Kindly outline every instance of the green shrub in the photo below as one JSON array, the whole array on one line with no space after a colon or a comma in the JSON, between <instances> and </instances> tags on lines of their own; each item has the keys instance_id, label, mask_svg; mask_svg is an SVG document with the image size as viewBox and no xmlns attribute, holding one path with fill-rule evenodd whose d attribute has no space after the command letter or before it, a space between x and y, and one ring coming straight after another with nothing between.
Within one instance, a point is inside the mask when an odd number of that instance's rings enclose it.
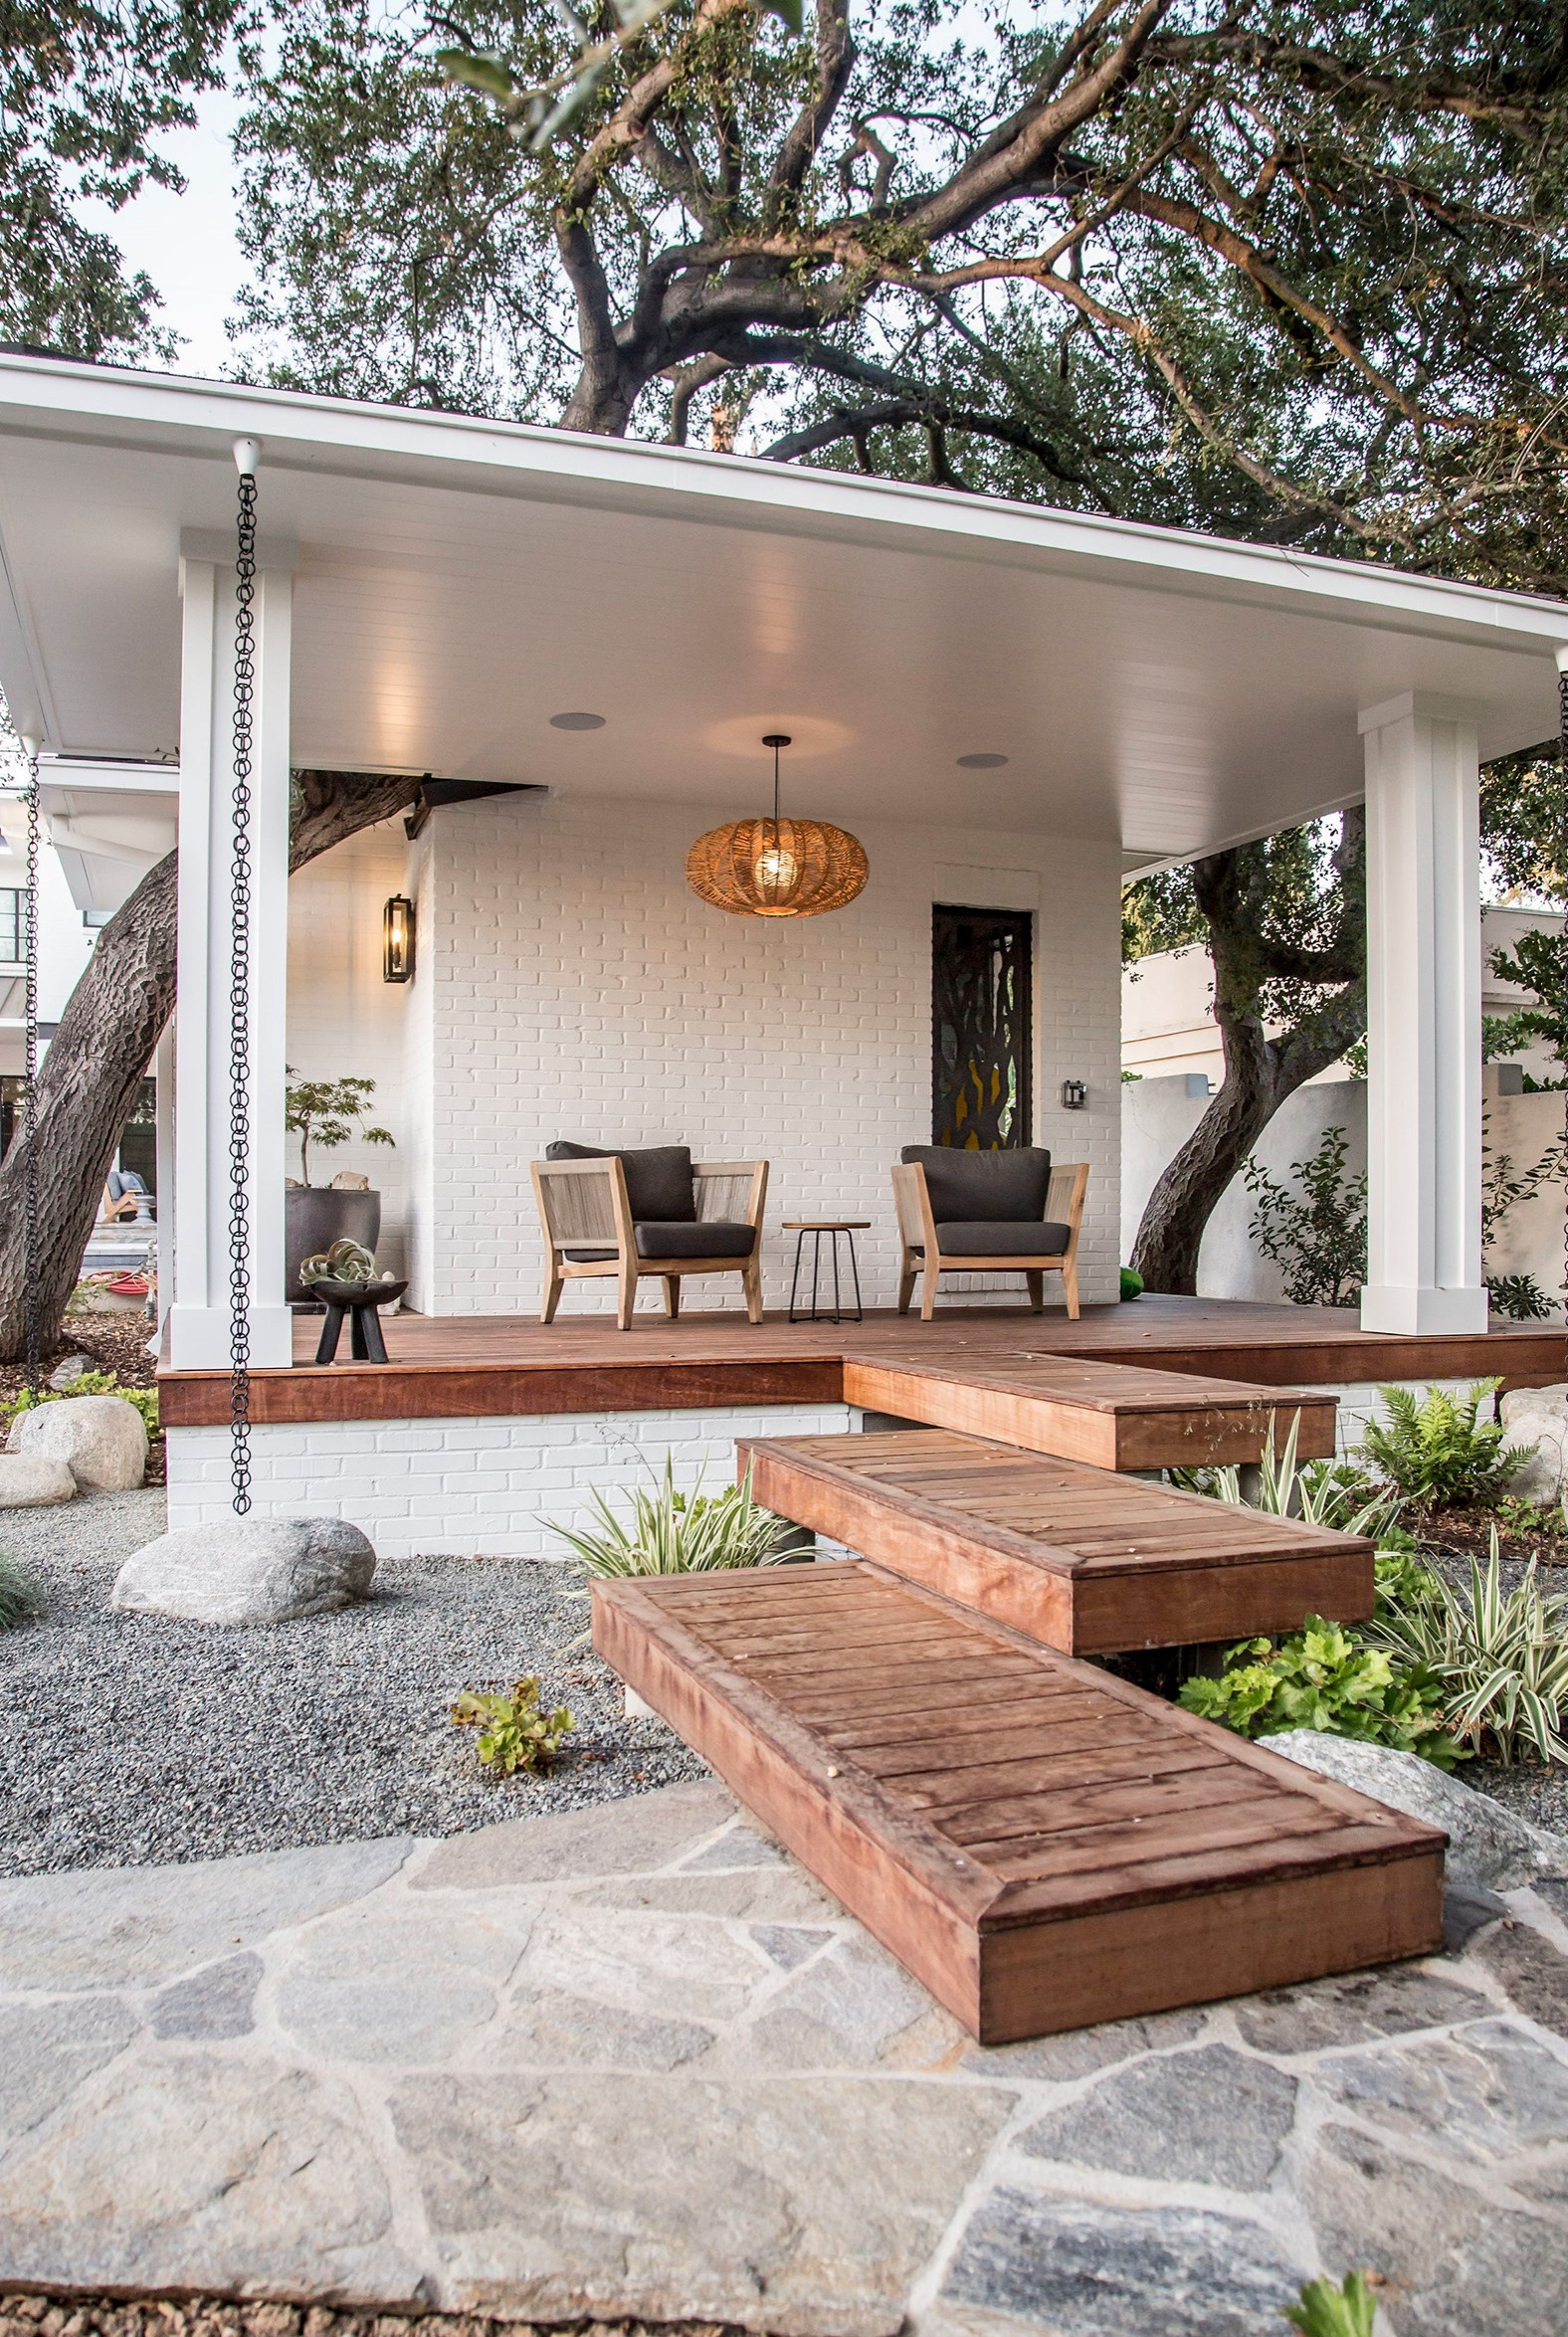
<instances>
[{"instance_id":1,"label":"green shrub","mask_svg":"<svg viewBox=\"0 0 1568 2337\"><path fill-rule=\"evenodd\" d=\"M157 1388L137 1388L122 1386L113 1371L90 1370L65 1389L40 1388L36 1393L24 1388L15 1397L0 1401L0 1425L7 1425L20 1414L41 1405L88 1395L112 1394L131 1404L141 1417L150 1439L160 1432Z\"/></svg>"},{"instance_id":2,"label":"green shrub","mask_svg":"<svg viewBox=\"0 0 1568 2337\"><path fill-rule=\"evenodd\" d=\"M640 1488L632 1491L630 1517L620 1518L597 1489L591 1497L597 1523L576 1529L557 1524L550 1528L597 1578L619 1578L746 1568L780 1561L791 1525L751 1499L749 1470L744 1481L707 1496L698 1487L689 1496L675 1489L672 1461L667 1458L663 1475L651 1492Z\"/></svg>"},{"instance_id":3,"label":"green shrub","mask_svg":"<svg viewBox=\"0 0 1568 2337\"><path fill-rule=\"evenodd\" d=\"M1282 1446L1276 1448L1277 1416L1271 1415L1268 1438L1260 1463L1256 1499L1243 1493L1240 1468L1233 1464L1171 1469L1167 1474L1178 1485L1231 1503L1385 1542L1408 1540L1395 1525L1403 1501L1392 1486L1379 1486L1349 1461L1312 1461L1298 1467L1295 1458L1301 1417L1293 1413Z\"/></svg>"},{"instance_id":4,"label":"green shrub","mask_svg":"<svg viewBox=\"0 0 1568 2337\"><path fill-rule=\"evenodd\" d=\"M1482 1407L1491 1401L1502 1381L1494 1378L1474 1382L1463 1400L1433 1386L1419 1399L1408 1389L1380 1385L1378 1392L1388 1413L1386 1422L1370 1422L1357 1451L1403 1498L1426 1510L1495 1502L1525 1458L1528 1447L1505 1448L1505 1430L1497 1420L1480 1417Z\"/></svg>"},{"instance_id":5,"label":"green shrub","mask_svg":"<svg viewBox=\"0 0 1568 2337\"><path fill-rule=\"evenodd\" d=\"M18 1563L6 1555L0 1553L0 1630L13 1629L43 1612L44 1599L41 1587Z\"/></svg>"},{"instance_id":6,"label":"green shrub","mask_svg":"<svg viewBox=\"0 0 1568 2337\"><path fill-rule=\"evenodd\" d=\"M1341 2286L1321 2277L1302 2286L1299 2303L1282 2308L1283 2317L1304 2337L1373 2337L1376 2312L1376 2298L1363 2272L1352 2270Z\"/></svg>"},{"instance_id":7,"label":"green shrub","mask_svg":"<svg viewBox=\"0 0 1568 2337\"><path fill-rule=\"evenodd\" d=\"M1549 1319L1554 1313L1552 1302L1533 1274L1521 1272L1499 1275L1486 1275L1485 1283L1491 1308L1508 1319L1523 1321Z\"/></svg>"},{"instance_id":8,"label":"green shrub","mask_svg":"<svg viewBox=\"0 0 1568 2337\"><path fill-rule=\"evenodd\" d=\"M1469 1592L1458 1590L1433 1570L1423 1569L1429 1580L1420 1598L1400 1597L1380 1606L1371 1637L1395 1661L1440 1681L1451 1730L1461 1742L1491 1752L1506 1767L1529 1751L1545 1762L1568 1761L1568 1595L1542 1593L1533 1558L1511 1594L1502 1591L1496 1527L1485 1572L1472 1559Z\"/></svg>"},{"instance_id":9,"label":"green shrub","mask_svg":"<svg viewBox=\"0 0 1568 2337\"><path fill-rule=\"evenodd\" d=\"M551 1762L574 1727L573 1716L565 1705L546 1712L539 1703L539 1678L530 1676L517 1680L508 1692L467 1690L460 1694L450 1713L455 1726L478 1728L477 1750L481 1763L512 1775L519 1769L533 1772Z\"/></svg>"},{"instance_id":10,"label":"green shrub","mask_svg":"<svg viewBox=\"0 0 1568 2337\"><path fill-rule=\"evenodd\" d=\"M1347 1136L1343 1126L1326 1128L1316 1154L1290 1165L1298 1190L1278 1183L1255 1158L1243 1162L1244 1180L1256 1203L1251 1228L1261 1251L1280 1266L1285 1296L1295 1304L1353 1305L1367 1272L1367 1175L1345 1176Z\"/></svg>"},{"instance_id":11,"label":"green shrub","mask_svg":"<svg viewBox=\"0 0 1568 2337\"><path fill-rule=\"evenodd\" d=\"M1183 1683L1179 1699L1185 1708L1252 1738L1292 1729L1311 1729L1418 1753L1446 1770L1464 1755L1443 1724L1444 1683L1436 1674L1413 1662L1397 1668L1384 1649L1371 1647L1342 1627L1313 1615L1302 1630L1277 1643L1267 1638L1241 1643L1227 1652L1227 1669L1220 1679L1196 1676Z\"/></svg>"},{"instance_id":12,"label":"green shrub","mask_svg":"<svg viewBox=\"0 0 1568 2337\"><path fill-rule=\"evenodd\" d=\"M1141 1275L1133 1268L1124 1266L1119 1269L1120 1279L1119 1293L1121 1301L1126 1302L1133 1300L1142 1294L1145 1286Z\"/></svg>"}]
</instances>

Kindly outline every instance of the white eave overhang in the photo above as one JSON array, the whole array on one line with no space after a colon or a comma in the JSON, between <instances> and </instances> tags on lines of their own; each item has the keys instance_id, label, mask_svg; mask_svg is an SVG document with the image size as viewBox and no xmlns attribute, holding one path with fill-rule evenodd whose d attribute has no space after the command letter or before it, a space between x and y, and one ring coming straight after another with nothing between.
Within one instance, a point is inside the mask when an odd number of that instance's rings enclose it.
<instances>
[{"instance_id":1,"label":"white eave overhang","mask_svg":"<svg viewBox=\"0 0 1568 2337\"><path fill-rule=\"evenodd\" d=\"M182 532L231 524L234 438L261 438L263 529L298 539L293 744L295 762L542 783L562 792L741 806L761 784L761 730L790 729L796 806L854 820L882 816L1103 839L1133 864L1181 857L1353 800L1361 787L1357 710L1414 688L1474 706L1485 755L1535 744L1555 728L1555 652L1568 642L1568 605L1348 562L802 467L150 374L0 357L0 672L15 720L66 752L157 757L177 752L179 544ZM548 716L575 707L605 714L603 730L563 735ZM1005 752L1006 766L981 774L956 767L964 751Z\"/></svg>"}]
</instances>

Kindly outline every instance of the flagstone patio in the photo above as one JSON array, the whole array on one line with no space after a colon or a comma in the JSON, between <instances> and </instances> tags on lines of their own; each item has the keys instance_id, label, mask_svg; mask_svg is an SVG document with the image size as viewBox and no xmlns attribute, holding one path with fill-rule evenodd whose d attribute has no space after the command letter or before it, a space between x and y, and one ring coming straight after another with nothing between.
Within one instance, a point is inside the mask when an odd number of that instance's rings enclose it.
<instances>
[{"instance_id":1,"label":"flagstone patio","mask_svg":"<svg viewBox=\"0 0 1568 2337\"><path fill-rule=\"evenodd\" d=\"M0 1883L0 2286L230 2293L538 2318L707 2319L803 2337L1279 2337L1279 2308L1317 2269L1377 2268L1394 2337L1560 2337L1568 2274L1568 1883L1498 1899L1452 1896L1450 1952L1432 1962L997 2050L982 2050L714 1785L697 1784L433 1843L400 1838L179 1866L83 1870Z\"/></svg>"}]
</instances>

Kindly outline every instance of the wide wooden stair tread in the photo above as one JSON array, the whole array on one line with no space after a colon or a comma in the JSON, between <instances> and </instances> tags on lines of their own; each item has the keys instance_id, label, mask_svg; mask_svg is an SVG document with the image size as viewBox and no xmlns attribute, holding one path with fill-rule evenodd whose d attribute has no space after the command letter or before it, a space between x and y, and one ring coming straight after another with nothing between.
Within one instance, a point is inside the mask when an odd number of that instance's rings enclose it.
<instances>
[{"instance_id":1,"label":"wide wooden stair tread","mask_svg":"<svg viewBox=\"0 0 1568 2337\"><path fill-rule=\"evenodd\" d=\"M1440 1943L1443 1835L1264 1751L1085 1663L862 1559L833 1564L595 1585L594 1646L870 1929L982 2041L992 2043L1198 2002L1430 1951Z\"/></svg>"},{"instance_id":2,"label":"wide wooden stair tread","mask_svg":"<svg viewBox=\"0 0 1568 2337\"><path fill-rule=\"evenodd\" d=\"M1300 1460L1333 1455L1336 1399L1322 1391L1265 1388L1235 1380L1070 1356L1023 1356L1015 1361L978 1363L960 1353L913 1361L851 1351L844 1361L844 1400L853 1406L925 1425L980 1436L1108 1470L1157 1469L1203 1463L1255 1462L1262 1458L1273 1429L1276 1447L1281 1447L1294 1421Z\"/></svg>"},{"instance_id":3,"label":"wide wooden stair tread","mask_svg":"<svg viewBox=\"0 0 1568 2337\"><path fill-rule=\"evenodd\" d=\"M1227 1640L1294 1630L1313 1612L1351 1623L1371 1616L1374 1600L1374 1548L1372 1542L979 1438L937 1429L737 1443L737 1472L750 1470L753 1495L768 1508L931 1589L1068 1654L1087 1655ZM859 1668L863 1685L875 1684L875 1668Z\"/></svg>"}]
</instances>

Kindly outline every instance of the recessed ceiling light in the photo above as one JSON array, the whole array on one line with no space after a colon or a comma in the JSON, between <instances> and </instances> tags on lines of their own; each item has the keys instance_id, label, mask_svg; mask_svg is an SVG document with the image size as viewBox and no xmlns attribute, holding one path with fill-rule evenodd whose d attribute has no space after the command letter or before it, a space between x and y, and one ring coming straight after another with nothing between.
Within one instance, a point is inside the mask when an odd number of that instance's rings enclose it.
<instances>
[{"instance_id":1,"label":"recessed ceiling light","mask_svg":"<svg viewBox=\"0 0 1568 2337\"><path fill-rule=\"evenodd\" d=\"M976 770L993 769L1005 766L1010 758L1004 754L983 752L960 755L957 759L957 767Z\"/></svg>"},{"instance_id":2,"label":"recessed ceiling light","mask_svg":"<svg viewBox=\"0 0 1568 2337\"><path fill-rule=\"evenodd\" d=\"M549 717L550 726L563 730L574 731L594 730L604 726L606 718L596 713L584 711L564 711Z\"/></svg>"}]
</instances>

